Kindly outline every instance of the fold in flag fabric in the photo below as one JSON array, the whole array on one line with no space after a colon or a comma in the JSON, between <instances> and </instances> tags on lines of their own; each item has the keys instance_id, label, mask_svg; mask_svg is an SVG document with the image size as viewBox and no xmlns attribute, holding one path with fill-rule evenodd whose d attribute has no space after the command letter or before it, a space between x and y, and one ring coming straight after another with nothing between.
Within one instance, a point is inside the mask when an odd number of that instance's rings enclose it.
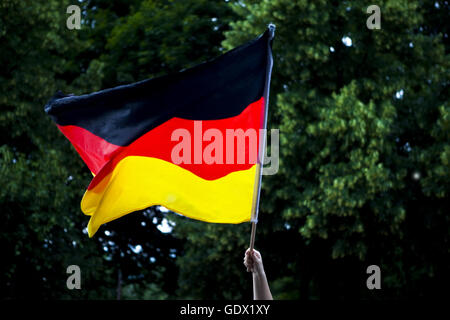
<instances>
[{"instance_id":1,"label":"fold in flag fabric","mask_svg":"<svg viewBox=\"0 0 450 320\"><path fill-rule=\"evenodd\" d=\"M81 201L81 210L90 217L88 233L91 238L101 225L132 212L156 205L161 205L175 212L191 218L214 223L239 223L251 220L252 205L260 168L259 153L261 148L259 130L263 129L265 121L265 94L269 81L272 58L270 30L257 38L222 55L215 59L177 73L79 96L65 95L59 92L45 105L45 111L54 121L59 129L72 144L94 176Z\"/></svg>"}]
</instances>

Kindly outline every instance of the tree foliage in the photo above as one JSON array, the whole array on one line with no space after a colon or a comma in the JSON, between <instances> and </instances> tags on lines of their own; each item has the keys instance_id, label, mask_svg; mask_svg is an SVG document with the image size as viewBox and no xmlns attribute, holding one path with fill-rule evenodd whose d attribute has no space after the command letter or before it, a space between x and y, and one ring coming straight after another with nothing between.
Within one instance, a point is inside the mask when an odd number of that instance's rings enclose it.
<instances>
[{"instance_id":1,"label":"tree foliage","mask_svg":"<svg viewBox=\"0 0 450 320\"><path fill-rule=\"evenodd\" d=\"M119 290L122 298L147 299L187 298L234 299L251 297L251 278L242 265L242 258L250 237L250 224L232 225L208 224L163 212L156 207L128 215L102 227L96 237L89 239L84 231L88 218L80 213L79 202L92 176L75 151L42 111L46 101L58 90L81 94L178 71L214 57L259 35L271 21L277 26L273 47L274 61L269 111L269 127L280 129L280 171L274 176L264 176L256 245L261 252L274 297L280 299L317 298L385 298L437 296L448 282L449 234L448 198L450 189L448 11L447 1L378 1L381 12L381 30L366 29L367 1L311 1L303 0L221 1L89 0L77 2L83 13L81 30L67 30L66 23L68 2L61 0L31 1L5 0L0 3L0 145L0 239L3 250L0 278L3 298L37 297L46 299L115 298ZM382 273L382 292L371 292L365 287L366 267L372 264L380 265ZM66 289L66 267L78 264L82 272L82 291ZM161 232L162 221L171 223L172 232Z\"/></svg>"},{"instance_id":2,"label":"tree foliage","mask_svg":"<svg viewBox=\"0 0 450 320\"><path fill-rule=\"evenodd\" d=\"M306 280L309 285L331 277L331 283L317 286L320 297L331 291L346 293L345 286L338 281L350 273L346 270L358 270L361 274L369 264L378 264L384 272L386 289L394 296L436 294L442 280L447 277L444 257L448 257L448 199L449 194L448 129L448 28L436 24L448 11L448 4L438 1L434 6L421 1L380 1L382 24L381 30L369 30L365 26L367 4L362 1L264 1L244 6L234 5L242 19L232 23L225 45L232 47L251 34L260 32L268 21L279 26L274 44L275 60L271 106L271 125L280 128L281 167L277 176L265 178L262 215L275 215L300 234L297 241L305 244L306 256L312 255L319 261L327 261L327 268ZM366 289L361 275L359 291L363 294ZM299 266L296 273L304 274L309 267ZM300 262L288 257L282 257L287 261ZM271 227L261 223L261 229Z\"/></svg>"}]
</instances>

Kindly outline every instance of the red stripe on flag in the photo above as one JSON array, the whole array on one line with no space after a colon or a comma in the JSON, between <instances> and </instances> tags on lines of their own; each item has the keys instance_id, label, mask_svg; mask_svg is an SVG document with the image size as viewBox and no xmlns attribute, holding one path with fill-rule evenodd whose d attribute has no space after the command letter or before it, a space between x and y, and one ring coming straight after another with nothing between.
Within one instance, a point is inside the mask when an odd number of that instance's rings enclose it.
<instances>
[{"instance_id":1,"label":"red stripe on flag","mask_svg":"<svg viewBox=\"0 0 450 320\"><path fill-rule=\"evenodd\" d=\"M112 171L118 162L128 156L141 156L157 158L173 163L172 152L177 145L181 143L181 139L172 141L172 134L177 130L181 129L190 134L191 142L191 163L182 163L176 164L206 180L212 180L220 178L232 172L249 169L256 162L251 162L250 154L257 156L257 149L259 145L259 131L264 110L264 99L263 98L251 104L240 114L234 117L217 120L201 120L201 132L197 132L200 125L196 120L189 120L177 118L173 118L148 132L126 147L117 146L106 141L82 128L71 126L60 127L61 130L74 145L81 156L91 170L96 175L87 189L92 189L105 177ZM223 156L223 164L207 164L203 158L203 151L214 141L203 141L203 134L210 129L219 130L222 136ZM245 131L251 128L256 134L256 150L250 150L250 141L245 139L245 149L239 148L235 139L233 150L226 150L226 129L241 129ZM238 163L238 153L245 153L244 157L245 163ZM233 158L232 163L227 163L227 153L232 152ZM193 163L197 160L202 163Z\"/></svg>"},{"instance_id":2,"label":"red stripe on flag","mask_svg":"<svg viewBox=\"0 0 450 320\"><path fill-rule=\"evenodd\" d=\"M77 151L92 173L96 175L109 160L116 154L126 147L124 147L112 144L97 136L83 128L71 125L64 126L56 125L59 129L73 145Z\"/></svg>"}]
</instances>

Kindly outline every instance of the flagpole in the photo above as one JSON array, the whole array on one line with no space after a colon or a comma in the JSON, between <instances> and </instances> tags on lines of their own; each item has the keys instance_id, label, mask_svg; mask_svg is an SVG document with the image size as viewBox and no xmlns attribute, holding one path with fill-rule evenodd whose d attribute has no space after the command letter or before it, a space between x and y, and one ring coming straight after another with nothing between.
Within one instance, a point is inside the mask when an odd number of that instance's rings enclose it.
<instances>
[{"instance_id":1,"label":"flagpole","mask_svg":"<svg viewBox=\"0 0 450 320\"><path fill-rule=\"evenodd\" d=\"M262 177L262 172L264 163L264 159L266 143L266 131L260 138L260 145L258 151L258 160L257 169L255 175L255 184L252 208L251 221L252 225L250 243L250 252L254 249L255 236L256 232L256 226L258 221L259 207L261 189ZM270 43L273 40L276 26L271 23L268 26L269 32L269 36L267 44L268 48L266 75L266 79L264 91L263 95L264 99L265 106L264 117L264 122L263 129L266 130L267 128L268 107L269 101L270 81L273 62Z\"/></svg>"}]
</instances>

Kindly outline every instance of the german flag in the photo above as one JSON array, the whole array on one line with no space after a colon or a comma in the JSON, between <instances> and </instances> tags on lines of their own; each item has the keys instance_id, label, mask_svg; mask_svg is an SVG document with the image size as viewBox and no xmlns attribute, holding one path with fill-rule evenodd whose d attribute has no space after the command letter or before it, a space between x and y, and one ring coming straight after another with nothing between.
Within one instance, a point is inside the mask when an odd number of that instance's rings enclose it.
<instances>
[{"instance_id":1,"label":"german flag","mask_svg":"<svg viewBox=\"0 0 450 320\"><path fill-rule=\"evenodd\" d=\"M88 233L91 238L101 225L132 212L158 204L187 217L213 223L239 223L251 220L252 208L255 204L255 187L259 181L261 142L259 130L265 128L266 102L272 64L271 42L273 37L268 29L263 35L217 58L178 73L78 96L57 93L45 107L45 111L55 122L60 130L73 145L94 176L81 201L81 210L91 217L88 226Z\"/></svg>"}]
</instances>

